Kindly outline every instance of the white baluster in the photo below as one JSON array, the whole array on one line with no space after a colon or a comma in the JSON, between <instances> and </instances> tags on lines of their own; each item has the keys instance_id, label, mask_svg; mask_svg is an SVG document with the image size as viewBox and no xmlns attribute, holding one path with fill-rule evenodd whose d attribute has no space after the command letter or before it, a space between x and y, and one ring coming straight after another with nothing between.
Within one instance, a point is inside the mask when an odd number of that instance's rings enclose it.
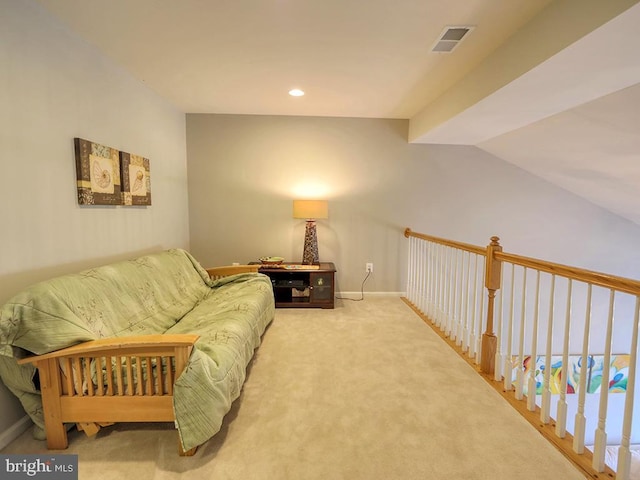
<instances>
[{"instance_id":1,"label":"white baluster","mask_svg":"<svg viewBox=\"0 0 640 480\"><path fill-rule=\"evenodd\" d=\"M503 300L504 298L502 284L501 287L497 294L496 303L498 307L498 312L496 326L496 336L497 336L495 360L494 381L502 381L502 375L503 362L502 353L502 341L503 335L502 331L503 309ZM501 277L502 279L502 272Z\"/></svg>"},{"instance_id":2,"label":"white baluster","mask_svg":"<svg viewBox=\"0 0 640 480\"><path fill-rule=\"evenodd\" d=\"M443 260L442 255L443 251L443 247L438 244L434 244L435 251L437 252L437 257L436 274L437 280L435 300L435 314L434 318L435 320L434 324L437 325L439 324L440 312L440 300L442 288L443 278L442 262Z\"/></svg>"},{"instance_id":3,"label":"white baluster","mask_svg":"<svg viewBox=\"0 0 640 480\"><path fill-rule=\"evenodd\" d=\"M485 257L481 256L480 278L478 289L479 287L480 305L480 314L477 321L476 342L476 354L475 363L480 365L481 357L481 344L482 334L485 327L486 318L485 305L485 300L487 296L484 285Z\"/></svg>"},{"instance_id":4,"label":"white baluster","mask_svg":"<svg viewBox=\"0 0 640 480\"><path fill-rule=\"evenodd\" d=\"M537 361L537 341L539 320L540 282L540 271L537 269L536 276L535 303L534 307L533 326L531 349L531 358L530 363L531 367L529 373L528 386L527 407L529 411L535 411L536 405L536 398L537 386L535 377Z\"/></svg>"},{"instance_id":5,"label":"white baluster","mask_svg":"<svg viewBox=\"0 0 640 480\"><path fill-rule=\"evenodd\" d=\"M423 278L424 278L422 290L422 296L423 300L422 305L422 310L426 317L428 316L429 306L429 289L431 281L430 272L429 241L423 241L423 255L424 261Z\"/></svg>"},{"instance_id":6,"label":"white baluster","mask_svg":"<svg viewBox=\"0 0 640 480\"><path fill-rule=\"evenodd\" d=\"M459 292L460 292L458 300L457 315L456 343L457 346L462 346L463 340L463 332L464 328L463 324L464 320L463 311L463 302L466 297L467 293L464 289L464 276L466 262L465 261L466 252L461 250L461 260L459 280Z\"/></svg>"},{"instance_id":7,"label":"white baluster","mask_svg":"<svg viewBox=\"0 0 640 480\"><path fill-rule=\"evenodd\" d=\"M460 260L459 259L460 249L454 249L453 271L452 276L452 291L450 311L450 321L448 327L448 335L452 340L456 340L457 326L457 312L456 312L458 293L459 293L458 284Z\"/></svg>"},{"instance_id":8,"label":"white baluster","mask_svg":"<svg viewBox=\"0 0 640 480\"><path fill-rule=\"evenodd\" d=\"M544 377L542 398L540 415L541 420L544 424L548 424L550 421L550 414L551 396L550 379L551 373L553 333L554 309L555 285L555 273L551 278L549 308L546 343L545 362L544 361L545 368Z\"/></svg>"},{"instance_id":9,"label":"white baluster","mask_svg":"<svg viewBox=\"0 0 640 480\"><path fill-rule=\"evenodd\" d=\"M408 257L407 280L407 297L410 302L415 304L414 291L413 278L413 274L414 262L413 253L414 237L410 237L409 240Z\"/></svg>"},{"instance_id":10,"label":"white baluster","mask_svg":"<svg viewBox=\"0 0 640 480\"><path fill-rule=\"evenodd\" d=\"M440 287L441 278L440 265L440 249L438 244L433 244L434 267L434 278L435 282L434 286L433 307L432 323L435 325L437 324L438 314L438 307Z\"/></svg>"},{"instance_id":11,"label":"white baluster","mask_svg":"<svg viewBox=\"0 0 640 480\"><path fill-rule=\"evenodd\" d=\"M439 279L437 267L437 244L430 242L431 260L431 275L432 281L430 299L430 318L433 324L435 323L437 308L437 287Z\"/></svg>"},{"instance_id":12,"label":"white baluster","mask_svg":"<svg viewBox=\"0 0 640 480\"><path fill-rule=\"evenodd\" d=\"M424 314L426 313L426 282L427 284L426 273L427 261L425 249L427 243L422 239L420 243L419 254L419 307L420 311Z\"/></svg>"},{"instance_id":13,"label":"white baluster","mask_svg":"<svg viewBox=\"0 0 640 480\"><path fill-rule=\"evenodd\" d=\"M449 327L450 329L449 337L454 341L456 340L457 328L457 302L459 291L458 285L460 260L459 259L460 249L454 249L454 263L452 281L452 290L453 292L451 300L451 322Z\"/></svg>"},{"instance_id":14,"label":"white baluster","mask_svg":"<svg viewBox=\"0 0 640 480\"><path fill-rule=\"evenodd\" d=\"M440 309L439 307L440 314L438 320L438 327L442 330L444 324L445 318L445 314L444 301L446 297L447 291L447 247L443 245L439 248L441 248L440 270Z\"/></svg>"},{"instance_id":15,"label":"white baluster","mask_svg":"<svg viewBox=\"0 0 640 480\"><path fill-rule=\"evenodd\" d=\"M513 387L513 365L512 352L513 332L515 301L515 264L512 263L510 296L510 308L508 322L507 345L507 349L506 356L504 360L504 389L507 391L511 391Z\"/></svg>"},{"instance_id":16,"label":"white baluster","mask_svg":"<svg viewBox=\"0 0 640 480\"><path fill-rule=\"evenodd\" d=\"M413 266L414 272L413 276L414 288L414 299L413 304L418 308L420 308L421 287L420 283L421 261L421 245L422 241L420 239L416 239L416 242L414 250L414 257Z\"/></svg>"},{"instance_id":17,"label":"white baluster","mask_svg":"<svg viewBox=\"0 0 640 480\"><path fill-rule=\"evenodd\" d=\"M446 274L446 247L443 245L439 245L440 255L440 283L439 287L438 310L438 316L436 325L440 327L443 321L444 317L444 302L445 296Z\"/></svg>"},{"instance_id":18,"label":"white baluster","mask_svg":"<svg viewBox=\"0 0 640 480\"><path fill-rule=\"evenodd\" d=\"M522 297L521 295L521 315L519 337L519 341L518 364L516 372L516 379L515 398L518 400L522 400L523 396L524 382L524 369L523 365L524 361L524 347L526 315L526 296L527 274L527 267L523 267Z\"/></svg>"},{"instance_id":19,"label":"white baluster","mask_svg":"<svg viewBox=\"0 0 640 480\"><path fill-rule=\"evenodd\" d=\"M448 320L448 310L450 290L450 273L451 253L451 249L445 246L445 255L446 259L444 267L444 274L445 284L444 282L445 294L443 300L442 306L443 314L443 320L440 326L442 332L446 331L446 327Z\"/></svg>"},{"instance_id":20,"label":"white baluster","mask_svg":"<svg viewBox=\"0 0 640 480\"><path fill-rule=\"evenodd\" d=\"M434 312L435 298L435 290L438 279L436 275L436 271L437 259L434 250L434 244L431 242L429 242L429 283L428 287L429 293L429 318L433 324L435 320Z\"/></svg>"},{"instance_id":21,"label":"white baluster","mask_svg":"<svg viewBox=\"0 0 640 480\"><path fill-rule=\"evenodd\" d=\"M415 295L417 299L419 297L420 293L418 285L419 273L419 268L418 270L420 259L420 247L422 242L420 239L416 239L414 250L414 279Z\"/></svg>"},{"instance_id":22,"label":"white baluster","mask_svg":"<svg viewBox=\"0 0 640 480\"><path fill-rule=\"evenodd\" d=\"M452 338L456 341L456 345L460 345L460 338L461 330L460 326L461 318L461 305L463 294L462 286L463 272L464 250L458 250L458 265L456 271L456 291L455 306L454 323L452 331Z\"/></svg>"},{"instance_id":23,"label":"white baluster","mask_svg":"<svg viewBox=\"0 0 640 480\"><path fill-rule=\"evenodd\" d=\"M419 288L419 261L420 263L419 252L420 240L416 238L413 246L412 265L412 302L414 306L419 307L419 299L420 295Z\"/></svg>"},{"instance_id":24,"label":"white baluster","mask_svg":"<svg viewBox=\"0 0 640 480\"><path fill-rule=\"evenodd\" d=\"M425 284L424 271L426 264L427 259L425 257L424 247L426 242L420 238L416 250L416 256L417 260L416 271L416 286L420 310L424 312L423 307L424 288Z\"/></svg>"},{"instance_id":25,"label":"white baluster","mask_svg":"<svg viewBox=\"0 0 640 480\"><path fill-rule=\"evenodd\" d=\"M630 444L631 426L633 414L634 394L635 390L636 370L638 339L638 326L640 314L640 297L636 297L636 302L630 349L630 358L627 387L625 403L622 436L621 443L618 453L618 462L616 472L616 480L629 480L631 460Z\"/></svg>"},{"instance_id":26,"label":"white baluster","mask_svg":"<svg viewBox=\"0 0 640 480\"><path fill-rule=\"evenodd\" d=\"M441 249L442 259L441 257L440 268L441 281L440 286L440 314L438 320L438 326L440 330L444 330L444 324L446 316L445 307L445 300L447 296L447 255L448 251L446 246L442 245Z\"/></svg>"},{"instance_id":27,"label":"white baluster","mask_svg":"<svg viewBox=\"0 0 640 480\"><path fill-rule=\"evenodd\" d=\"M566 398L568 367L568 360L569 340L571 316L572 288L572 280L568 278L568 284L567 299L565 319L563 347L563 351L561 379L560 394L557 404L556 435L561 438L565 438L566 432L567 408Z\"/></svg>"},{"instance_id":28,"label":"white baluster","mask_svg":"<svg viewBox=\"0 0 640 480\"><path fill-rule=\"evenodd\" d=\"M451 247L447 247L447 281L447 295L444 301L445 321L444 325L442 325L442 331L446 334L444 335L449 335L450 330L449 328L449 324L451 320L451 311L449 308L451 305L451 278L454 276L450 274L453 269L453 250Z\"/></svg>"},{"instance_id":29,"label":"white baluster","mask_svg":"<svg viewBox=\"0 0 640 480\"><path fill-rule=\"evenodd\" d=\"M425 313L428 318L432 318L431 315L431 306L432 298L431 294L433 281L434 281L432 269L433 264L431 252L431 242L425 241L426 255L427 264L426 271L427 285L426 283L425 296L426 301L425 304Z\"/></svg>"},{"instance_id":30,"label":"white baluster","mask_svg":"<svg viewBox=\"0 0 640 480\"><path fill-rule=\"evenodd\" d=\"M478 265L479 261L478 258L478 254L475 254L474 276L473 279L473 299L471 316L470 327L469 349L468 354L472 359L475 355L476 349L476 325L477 303L478 279Z\"/></svg>"},{"instance_id":31,"label":"white baluster","mask_svg":"<svg viewBox=\"0 0 640 480\"><path fill-rule=\"evenodd\" d=\"M612 288L610 291L608 315L602 376L600 391L600 400L598 420L598 425L595 431L595 441L592 464L593 468L598 472L603 472L605 468L605 454L607 438L606 429L607 410L609 393L610 367L611 363L611 349L614 314L615 291Z\"/></svg>"},{"instance_id":32,"label":"white baluster","mask_svg":"<svg viewBox=\"0 0 640 480\"><path fill-rule=\"evenodd\" d=\"M573 450L581 455L584 451L584 443L586 423L586 418L584 413L584 409L586 397L586 391L588 387L587 382L587 368L590 361L589 350L589 344L591 312L592 284L589 283L587 289L587 299L585 321L583 336L583 343L581 359L580 378L578 396L578 410L575 416L573 444Z\"/></svg>"},{"instance_id":33,"label":"white baluster","mask_svg":"<svg viewBox=\"0 0 640 480\"><path fill-rule=\"evenodd\" d=\"M419 275L418 271L419 259L418 251L419 247L419 241L417 238L412 249L412 259L411 263L412 271L412 298L411 302L415 307L419 307L419 288L418 281Z\"/></svg>"},{"instance_id":34,"label":"white baluster","mask_svg":"<svg viewBox=\"0 0 640 480\"><path fill-rule=\"evenodd\" d=\"M470 309L469 304L471 297L470 293L470 289L471 283L470 284L471 260L471 254L469 251L468 256L468 262L467 267L465 285L466 283L465 290L464 312L463 315L463 337L462 348L463 352L467 351L469 347L469 315Z\"/></svg>"}]
</instances>

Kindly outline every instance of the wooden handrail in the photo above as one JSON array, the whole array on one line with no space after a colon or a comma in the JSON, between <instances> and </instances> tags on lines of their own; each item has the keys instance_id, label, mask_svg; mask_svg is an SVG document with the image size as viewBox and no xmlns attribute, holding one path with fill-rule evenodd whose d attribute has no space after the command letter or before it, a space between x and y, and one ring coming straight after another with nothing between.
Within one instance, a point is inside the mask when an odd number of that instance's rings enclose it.
<instances>
[{"instance_id":1,"label":"wooden handrail","mask_svg":"<svg viewBox=\"0 0 640 480\"><path fill-rule=\"evenodd\" d=\"M517 265L534 269L606 288L633 295L640 295L640 280L636 280L571 266L547 261L540 259L513 254L494 249L492 259L499 262L503 261ZM441 238L421 233L413 232L410 228L406 228L403 236L417 238L487 256L487 248L465 243ZM489 272L486 279L487 284L491 283L496 285ZM500 282L497 282L495 289L499 289ZM488 265L492 263L488 260Z\"/></svg>"},{"instance_id":2,"label":"wooden handrail","mask_svg":"<svg viewBox=\"0 0 640 480\"><path fill-rule=\"evenodd\" d=\"M451 247L456 248L484 256L486 255L486 247L479 246L455 241L420 233L413 232L410 228L406 228L403 235L407 238L412 237L418 238Z\"/></svg>"},{"instance_id":3,"label":"wooden handrail","mask_svg":"<svg viewBox=\"0 0 640 480\"><path fill-rule=\"evenodd\" d=\"M491 242L487 247L483 247L415 232L406 227L403 234L407 238L412 237L463 250L485 256L487 269L485 273L485 283L488 297L487 328L483 335L486 341L491 342L484 345L489 348L483 349L483 358L481 362L482 372L487 373L493 373L494 362L490 355L494 354L493 309L493 300L501 285L500 275L502 262L508 263L537 270L628 294L640 296L640 281L576 267L555 263L540 259L503 252L498 242L499 237L492 237Z\"/></svg>"},{"instance_id":4,"label":"wooden handrail","mask_svg":"<svg viewBox=\"0 0 640 480\"><path fill-rule=\"evenodd\" d=\"M494 257L495 259L521 266L536 269L544 272L561 276L626 293L634 295L640 295L640 281L575 267L555 263L533 258L502 252L495 252Z\"/></svg>"}]
</instances>

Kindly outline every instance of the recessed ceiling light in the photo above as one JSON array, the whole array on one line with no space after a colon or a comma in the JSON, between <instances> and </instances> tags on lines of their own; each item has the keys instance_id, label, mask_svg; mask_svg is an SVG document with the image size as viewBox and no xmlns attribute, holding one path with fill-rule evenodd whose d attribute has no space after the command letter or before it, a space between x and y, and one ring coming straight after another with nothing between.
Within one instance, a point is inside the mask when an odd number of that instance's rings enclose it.
<instances>
[{"instance_id":1,"label":"recessed ceiling light","mask_svg":"<svg viewBox=\"0 0 640 480\"><path fill-rule=\"evenodd\" d=\"M302 96L304 95L304 91L301 90L296 88L289 91L289 95L296 97Z\"/></svg>"}]
</instances>

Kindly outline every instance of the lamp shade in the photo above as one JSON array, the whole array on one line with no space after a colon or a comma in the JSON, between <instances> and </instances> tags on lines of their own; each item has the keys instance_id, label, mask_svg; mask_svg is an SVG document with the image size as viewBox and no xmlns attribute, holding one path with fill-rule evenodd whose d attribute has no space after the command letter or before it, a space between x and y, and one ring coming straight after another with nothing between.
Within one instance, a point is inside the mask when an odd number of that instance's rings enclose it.
<instances>
[{"instance_id":1,"label":"lamp shade","mask_svg":"<svg viewBox=\"0 0 640 480\"><path fill-rule=\"evenodd\" d=\"M293 218L316 219L324 219L328 218L328 202L325 200L293 200Z\"/></svg>"}]
</instances>

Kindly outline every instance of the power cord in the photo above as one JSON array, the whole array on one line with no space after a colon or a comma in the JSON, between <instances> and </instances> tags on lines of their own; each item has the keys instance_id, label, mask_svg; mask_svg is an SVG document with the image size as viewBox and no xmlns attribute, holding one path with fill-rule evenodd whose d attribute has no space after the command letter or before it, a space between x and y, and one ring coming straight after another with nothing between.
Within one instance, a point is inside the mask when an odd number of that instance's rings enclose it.
<instances>
[{"instance_id":1,"label":"power cord","mask_svg":"<svg viewBox=\"0 0 640 480\"><path fill-rule=\"evenodd\" d=\"M364 284L371 274L371 271L368 271L367 274L363 280L361 287L361 298L357 299L350 298L344 297L339 297L337 296L334 298L342 300L358 301L362 301L364 298Z\"/></svg>"}]
</instances>

